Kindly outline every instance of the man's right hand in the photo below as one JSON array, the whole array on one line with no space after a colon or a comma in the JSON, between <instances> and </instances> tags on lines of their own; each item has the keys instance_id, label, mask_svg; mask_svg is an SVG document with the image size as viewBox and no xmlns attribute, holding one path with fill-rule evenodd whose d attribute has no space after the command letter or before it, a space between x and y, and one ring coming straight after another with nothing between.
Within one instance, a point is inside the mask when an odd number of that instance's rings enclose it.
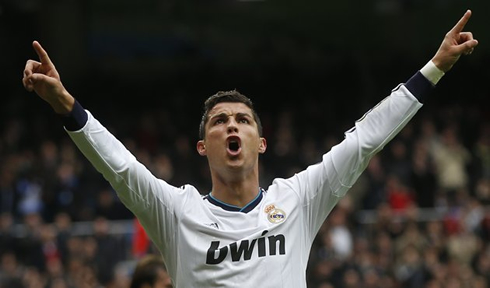
<instances>
[{"instance_id":1,"label":"man's right hand","mask_svg":"<svg viewBox=\"0 0 490 288\"><path fill-rule=\"evenodd\" d=\"M30 60L27 61L24 72L24 76L22 80L24 87L30 92L34 91L44 100L49 103L55 112L59 114L68 114L73 108L75 100L62 85L59 74L50 59L47 53L37 41L33 41L33 47L37 54L40 61Z\"/></svg>"}]
</instances>

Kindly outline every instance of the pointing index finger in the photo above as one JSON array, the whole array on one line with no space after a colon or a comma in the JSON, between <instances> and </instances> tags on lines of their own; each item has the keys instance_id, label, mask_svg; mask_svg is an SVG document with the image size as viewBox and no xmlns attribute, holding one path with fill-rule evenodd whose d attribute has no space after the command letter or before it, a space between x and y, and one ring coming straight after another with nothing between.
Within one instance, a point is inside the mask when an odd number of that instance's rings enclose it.
<instances>
[{"instance_id":1,"label":"pointing index finger","mask_svg":"<svg viewBox=\"0 0 490 288\"><path fill-rule=\"evenodd\" d=\"M52 63L47 53L42 47L38 41L34 41L33 43L33 47L37 54L39 58L41 63L45 64L52 65Z\"/></svg>"},{"instance_id":2,"label":"pointing index finger","mask_svg":"<svg viewBox=\"0 0 490 288\"><path fill-rule=\"evenodd\" d=\"M450 32L453 33L458 33L462 32L462 31L469 20L471 16L472 13L471 10L467 10L463 16L458 22L451 30Z\"/></svg>"}]
</instances>

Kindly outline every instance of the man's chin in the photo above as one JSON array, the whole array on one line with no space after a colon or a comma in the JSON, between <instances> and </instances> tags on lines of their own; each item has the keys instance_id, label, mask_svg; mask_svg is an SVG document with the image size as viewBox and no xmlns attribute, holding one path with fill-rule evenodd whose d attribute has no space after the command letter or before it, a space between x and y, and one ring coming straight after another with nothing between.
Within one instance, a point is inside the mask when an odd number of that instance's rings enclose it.
<instances>
[{"instance_id":1,"label":"man's chin","mask_svg":"<svg viewBox=\"0 0 490 288\"><path fill-rule=\"evenodd\" d=\"M226 162L226 166L231 169L243 169L245 164L242 158L238 156L236 157L228 157L227 161Z\"/></svg>"},{"instance_id":2,"label":"man's chin","mask_svg":"<svg viewBox=\"0 0 490 288\"><path fill-rule=\"evenodd\" d=\"M238 159L229 159L227 162L227 167L237 169L239 169L243 167L243 162Z\"/></svg>"}]
</instances>

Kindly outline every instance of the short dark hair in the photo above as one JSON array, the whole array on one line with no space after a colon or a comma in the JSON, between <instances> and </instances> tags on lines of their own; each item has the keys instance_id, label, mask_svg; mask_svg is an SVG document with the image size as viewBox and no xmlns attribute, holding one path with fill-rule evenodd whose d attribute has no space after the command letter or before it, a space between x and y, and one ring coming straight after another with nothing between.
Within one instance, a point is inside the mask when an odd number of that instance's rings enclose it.
<instances>
[{"instance_id":1,"label":"short dark hair","mask_svg":"<svg viewBox=\"0 0 490 288\"><path fill-rule=\"evenodd\" d=\"M208 98L204 103L204 110L199 128L199 135L200 139L204 139L205 133L205 126L209 119L209 114L210 110L214 108L218 103L230 102L235 103L243 103L252 110L254 120L257 124L258 131L260 136L262 137L262 125L259 117L257 113L254 108L253 102L249 98L235 90L231 90L229 91L220 91L213 95Z\"/></svg>"},{"instance_id":2,"label":"short dark hair","mask_svg":"<svg viewBox=\"0 0 490 288\"><path fill-rule=\"evenodd\" d=\"M143 286L143 284L147 284L154 285L157 280L159 270L162 269L166 271L166 267L164 261L160 256L152 254L148 254L141 259L136 266L131 281L130 288L139 288Z\"/></svg>"}]
</instances>

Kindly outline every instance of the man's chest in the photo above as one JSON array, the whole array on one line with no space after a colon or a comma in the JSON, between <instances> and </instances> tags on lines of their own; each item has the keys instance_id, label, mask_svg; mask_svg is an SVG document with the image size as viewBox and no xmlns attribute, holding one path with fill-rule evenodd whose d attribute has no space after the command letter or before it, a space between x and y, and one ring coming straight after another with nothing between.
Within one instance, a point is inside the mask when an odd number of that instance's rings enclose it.
<instances>
[{"instance_id":1,"label":"man's chest","mask_svg":"<svg viewBox=\"0 0 490 288\"><path fill-rule=\"evenodd\" d=\"M304 225L299 225L302 221L302 216L297 205L290 201L281 201L264 199L263 203L248 213L232 212L214 209L204 209L194 217L186 217L181 220L178 234L179 254L188 254L206 265L217 265L225 261L234 262L244 262L256 260L263 258L284 256L296 249L304 234L301 230Z\"/></svg>"}]
</instances>

